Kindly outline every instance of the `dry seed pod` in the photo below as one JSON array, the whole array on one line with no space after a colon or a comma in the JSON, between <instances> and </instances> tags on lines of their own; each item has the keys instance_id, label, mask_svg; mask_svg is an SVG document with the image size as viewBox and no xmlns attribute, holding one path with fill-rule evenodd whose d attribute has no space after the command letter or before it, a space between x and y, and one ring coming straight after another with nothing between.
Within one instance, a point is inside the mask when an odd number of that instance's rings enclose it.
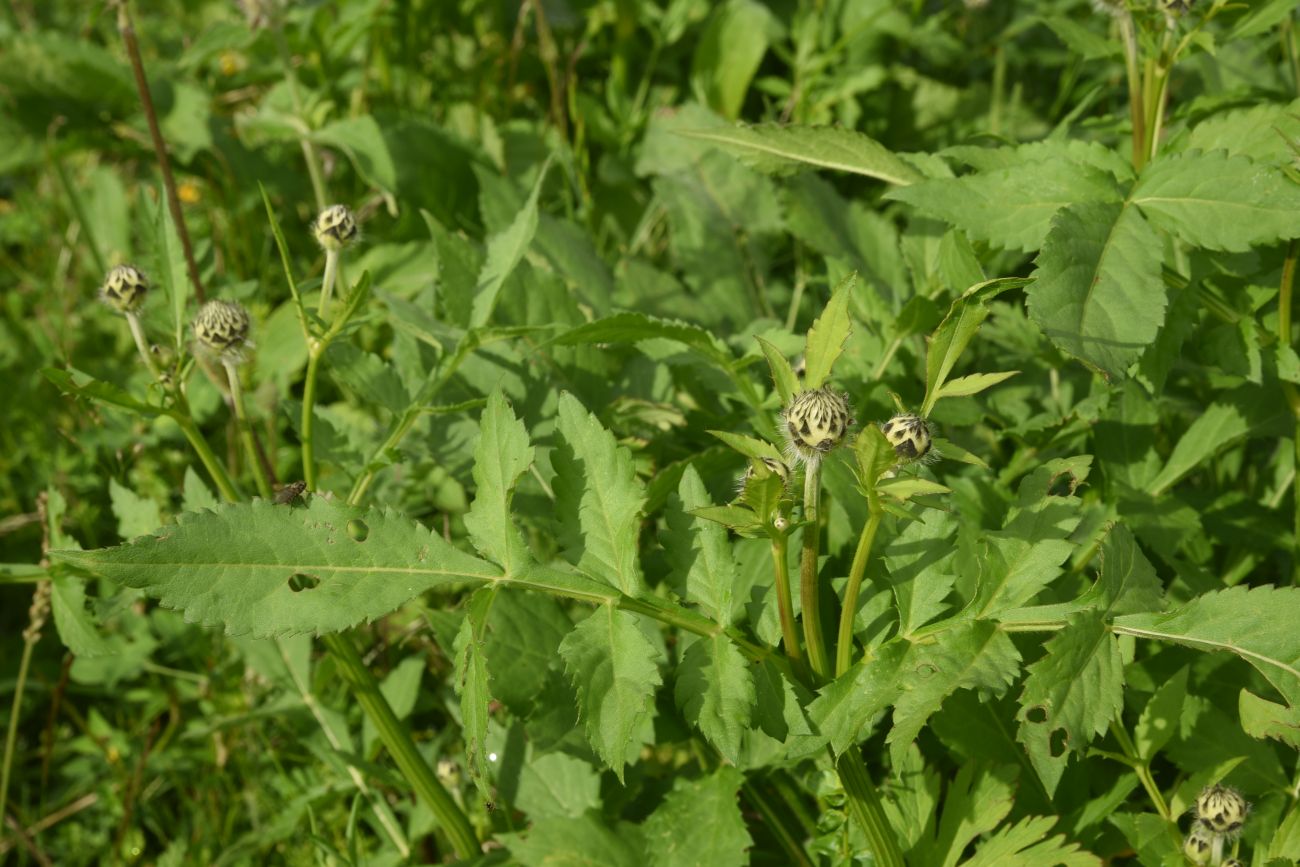
<instances>
[{"instance_id":1,"label":"dry seed pod","mask_svg":"<svg viewBox=\"0 0 1300 867\"><path fill-rule=\"evenodd\" d=\"M915 414L905 413L894 416L881 426L881 431L893 447L896 454L902 461L909 462L923 458L930 452L932 444L932 436L926 421Z\"/></svg>"},{"instance_id":2,"label":"dry seed pod","mask_svg":"<svg viewBox=\"0 0 1300 867\"><path fill-rule=\"evenodd\" d=\"M1249 810L1249 805L1237 790L1229 787L1215 785L1206 788L1197 797L1195 807L1195 815L1204 825L1216 834L1227 835L1234 835L1241 830Z\"/></svg>"},{"instance_id":3,"label":"dry seed pod","mask_svg":"<svg viewBox=\"0 0 1300 867\"><path fill-rule=\"evenodd\" d=\"M100 289L100 298L108 306L120 313L129 313L138 310L144 300L149 288L149 281L138 269L131 265L119 265L109 271Z\"/></svg>"},{"instance_id":4,"label":"dry seed pod","mask_svg":"<svg viewBox=\"0 0 1300 867\"><path fill-rule=\"evenodd\" d=\"M243 306L235 302L217 299L205 303L193 321L192 326L196 338L202 346L224 357L237 357L246 344L250 327L250 318Z\"/></svg>"},{"instance_id":5,"label":"dry seed pod","mask_svg":"<svg viewBox=\"0 0 1300 867\"><path fill-rule=\"evenodd\" d=\"M351 211L345 206L336 204L328 207L320 213L312 225L312 233L319 244L327 250L338 250L355 239L358 233L356 221Z\"/></svg>"},{"instance_id":6,"label":"dry seed pod","mask_svg":"<svg viewBox=\"0 0 1300 867\"><path fill-rule=\"evenodd\" d=\"M843 442L849 428L855 421L850 411L846 394L823 387L818 389L802 391L795 395L783 413L785 431L788 439L792 456L795 460L816 461L824 454Z\"/></svg>"}]
</instances>

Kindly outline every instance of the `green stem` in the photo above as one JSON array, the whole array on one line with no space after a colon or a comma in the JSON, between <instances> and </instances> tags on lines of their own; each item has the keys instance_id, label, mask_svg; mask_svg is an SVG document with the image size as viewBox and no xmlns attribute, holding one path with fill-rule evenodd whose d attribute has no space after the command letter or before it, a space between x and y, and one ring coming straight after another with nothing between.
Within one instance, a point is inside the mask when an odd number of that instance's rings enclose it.
<instances>
[{"instance_id":1,"label":"green stem","mask_svg":"<svg viewBox=\"0 0 1300 867\"><path fill-rule=\"evenodd\" d=\"M791 831L755 781L748 780L743 783L742 790L746 798L762 816L766 825L773 833L787 858L787 862L794 867L814 867L813 863Z\"/></svg>"},{"instance_id":2,"label":"green stem","mask_svg":"<svg viewBox=\"0 0 1300 867\"><path fill-rule=\"evenodd\" d=\"M856 818L866 837L878 867L906 867L901 848L884 811L880 797L857 749L853 748L840 757L836 765L839 776L847 796L851 814Z\"/></svg>"},{"instance_id":3,"label":"green stem","mask_svg":"<svg viewBox=\"0 0 1300 867\"><path fill-rule=\"evenodd\" d=\"M800 571L801 583L800 589L803 625L809 663L816 678L824 680L830 676L830 670L820 618L818 572L820 475L820 459L808 461L805 474L804 507L805 525L803 529Z\"/></svg>"},{"instance_id":4,"label":"green stem","mask_svg":"<svg viewBox=\"0 0 1300 867\"><path fill-rule=\"evenodd\" d=\"M7 795L16 743L18 725L27 677L33 652L36 642L25 640L14 686L14 692L4 749L3 763L0 767L0 815L8 815L7 805ZM41 592L39 583L36 592ZM48 586L48 580L43 583Z\"/></svg>"},{"instance_id":5,"label":"green stem","mask_svg":"<svg viewBox=\"0 0 1300 867\"><path fill-rule=\"evenodd\" d=\"M135 311L127 311L125 315L132 335L140 355L151 375L156 382L163 379L151 352L138 315Z\"/></svg>"},{"instance_id":6,"label":"green stem","mask_svg":"<svg viewBox=\"0 0 1300 867\"><path fill-rule=\"evenodd\" d=\"M339 249L326 249L325 267L322 282L322 288L318 306L318 314L323 320L332 294L338 273L339 257Z\"/></svg>"},{"instance_id":7,"label":"green stem","mask_svg":"<svg viewBox=\"0 0 1300 867\"><path fill-rule=\"evenodd\" d=\"M861 534L851 567L842 607L838 632L835 676L839 677L847 671L852 663L854 638L853 629L861 583L879 525L883 515L883 511L876 502L872 502L868 521Z\"/></svg>"},{"instance_id":8,"label":"green stem","mask_svg":"<svg viewBox=\"0 0 1300 867\"><path fill-rule=\"evenodd\" d=\"M1135 170L1140 170L1146 162L1146 148L1145 115L1138 61L1138 45L1133 20L1127 9L1121 9L1119 16L1119 24L1124 48L1130 104L1130 114L1132 126L1132 160Z\"/></svg>"},{"instance_id":9,"label":"green stem","mask_svg":"<svg viewBox=\"0 0 1300 867\"><path fill-rule=\"evenodd\" d=\"M345 634L327 634L322 640L359 703L375 726L380 738L400 771L435 817L448 836L457 858L467 859L480 853L480 845L469 819L437 779L428 763L419 752L410 734L398 719L380 690L377 682L360 657L350 637Z\"/></svg>"},{"instance_id":10,"label":"green stem","mask_svg":"<svg viewBox=\"0 0 1300 867\"><path fill-rule=\"evenodd\" d=\"M316 398L317 381L321 359L324 353L324 344L313 340L310 344L308 363L306 371L301 413L300 429L301 433L302 465L305 485L308 491L315 491L317 487L317 476L314 455L314 406Z\"/></svg>"},{"instance_id":11,"label":"green stem","mask_svg":"<svg viewBox=\"0 0 1300 867\"><path fill-rule=\"evenodd\" d=\"M222 360L228 377L233 406L248 462L252 470L259 493L264 499L271 499L272 489L264 471L253 439L252 430L248 420L244 402L241 383L237 367L234 361L224 358Z\"/></svg>"},{"instance_id":12,"label":"green stem","mask_svg":"<svg viewBox=\"0 0 1300 867\"><path fill-rule=\"evenodd\" d=\"M1168 822L1172 819L1169 806L1154 781L1147 762L1139 756L1136 748L1124 727L1113 720L1110 725L1110 731L1114 735L1130 765L1134 770L1161 817Z\"/></svg>"},{"instance_id":13,"label":"green stem","mask_svg":"<svg viewBox=\"0 0 1300 867\"><path fill-rule=\"evenodd\" d=\"M179 410L173 411L170 415L179 426L203 464L222 495L229 502L239 502L240 496L225 469L194 422L188 411L188 407L183 404Z\"/></svg>"},{"instance_id":14,"label":"green stem","mask_svg":"<svg viewBox=\"0 0 1300 867\"><path fill-rule=\"evenodd\" d=\"M771 548L774 564L779 611L784 647L786 654L796 666L802 664L803 656L799 641L798 632L793 609L787 554L788 537L783 534L772 540Z\"/></svg>"}]
</instances>

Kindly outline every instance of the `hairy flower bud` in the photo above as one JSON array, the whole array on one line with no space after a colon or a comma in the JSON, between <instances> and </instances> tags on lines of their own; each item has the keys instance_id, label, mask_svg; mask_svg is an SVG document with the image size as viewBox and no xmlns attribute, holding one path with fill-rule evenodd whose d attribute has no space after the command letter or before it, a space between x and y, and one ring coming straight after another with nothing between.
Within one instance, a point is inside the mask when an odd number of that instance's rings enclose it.
<instances>
[{"instance_id":1,"label":"hairy flower bud","mask_svg":"<svg viewBox=\"0 0 1300 867\"><path fill-rule=\"evenodd\" d=\"M100 289L100 298L107 305L119 313L135 312L142 304L149 288L148 280L138 269L131 265L119 265L109 271Z\"/></svg>"},{"instance_id":2,"label":"hairy flower bud","mask_svg":"<svg viewBox=\"0 0 1300 867\"><path fill-rule=\"evenodd\" d=\"M909 462L923 458L931 451L932 437L928 425L925 420L914 414L904 413L895 416L881 426L881 431L893 447L896 454L902 461Z\"/></svg>"},{"instance_id":3,"label":"hairy flower bud","mask_svg":"<svg viewBox=\"0 0 1300 867\"><path fill-rule=\"evenodd\" d=\"M850 410L846 394L824 387L818 389L802 391L795 395L783 412L784 426L792 456L795 460L816 461L824 454L843 442L849 428L855 421Z\"/></svg>"},{"instance_id":4,"label":"hairy flower bud","mask_svg":"<svg viewBox=\"0 0 1300 867\"><path fill-rule=\"evenodd\" d=\"M1183 853L1190 862L1197 865L1205 865L1209 863L1211 857L1215 836L1209 828L1198 821L1193 824L1183 844Z\"/></svg>"},{"instance_id":5,"label":"hairy flower bud","mask_svg":"<svg viewBox=\"0 0 1300 867\"><path fill-rule=\"evenodd\" d=\"M358 233L358 228L352 213L345 205L332 205L321 211L312 225L312 233L319 244L327 250L338 250L355 239Z\"/></svg>"},{"instance_id":6,"label":"hairy flower bud","mask_svg":"<svg viewBox=\"0 0 1300 867\"><path fill-rule=\"evenodd\" d=\"M204 347L226 357L237 357L246 344L250 327L250 319L246 310L238 303L219 299L206 302L193 321L192 326L196 339Z\"/></svg>"},{"instance_id":7,"label":"hairy flower bud","mask_svg":"<svg viewBox=\"0 0 1300 867\"><path fill-rule=\"evenodd\" d=\"M1205 826L1216 834L1227 835L1234 835L1241 830L1249 810L1249 805L1238 791L1229 787L1215 785L1206 788L1198 795L1195 805L1195 815Z\"/></svg>"},{"instance_id":8,"label":"hairy flower bud","mask_svg":"<svg viewBox=\"0 0 1300 867\"><path fill-rule=\"evenodd\" d=\"M1245 867L1244 863L1240 860L1235 858L1229 858L1222 861L1220 867Z\"/></svg>"}]
</instances>

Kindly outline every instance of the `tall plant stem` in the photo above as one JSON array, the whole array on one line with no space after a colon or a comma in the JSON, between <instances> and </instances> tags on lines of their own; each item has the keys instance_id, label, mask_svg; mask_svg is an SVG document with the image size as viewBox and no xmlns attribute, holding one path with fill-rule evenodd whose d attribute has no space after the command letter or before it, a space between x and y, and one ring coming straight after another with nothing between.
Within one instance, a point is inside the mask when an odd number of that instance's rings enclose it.
<instances>
[{"instance_id":1,"label":"tall plant stem","mask_svg":"<svg viewBox=\"0 0 1300 867\"><path fill-rule=\"evenodd\" d=\"M143 326L137 313L129 310L125 315L131 333L140 355L146 367L155 381L161 381L161 375L153 356L149 349L148 342L143 330Z\"/></svg>"},{"instance_id":2,"label":"tall plant stem","mask_svg":"<svg viewBox=\"0 0 1300 867\"><path fill-rule=\"evenodd\" d=\"M1147 152L1147 142L1144 105L1141 78L1138 62L1138 44L1134 24L1130 14L1125 8L1119 11L1119 22L1125 57L1130 104L1130 114L1132 126L1132 160L1135 170L1139 170L1145 165Z\"/></svg>"},{"instance_id":3,"label":"tall plant stem","mask_svg":"<svg viewBox=\"0 0 1300 867\"><path fill-rule=\"evenodd\" d=\"M1294 528L1293 543L1293 583L1300 585L1300 392L1293 383L1282 381L1283 390L1295 419L1295 427L1293 435L1294 465L1292 485L1293 489ZM1282 270L1279 291L1279 339L1284 347L1293 349L1292 336L1292 313L1297 257L1300 247L1295 240L1289 244Z\"/></svg>"},{"instance_id":4,"label":"tall plant stem","mask_svg":"<svg viewBox=\"0 0 1300 867\"><path fill-rule=\"evenodd\" d=\"M835 677L839 677L844 674L852 664L853 648L853 628L861 584L877 531L881 522L883 511L873 499L870 505L869 518L861 534L851 567L841 611L837 640Z\"/></svg>"},{"instance_id":5,"label":"tall plant stem","mask_svg":"<svg viewBox=\"0 0 1300 867\"><path fill-rule=\"evenodd\" d=\"M339 263L340 251L336 249L327 249L321 294L318 306L318 315L324 319L337 277Z\"/></svg>"},{"instance_id":6,"label":"tall plant stem","mask_svg":"<svg viewBox=\"0 0 1300 867\"><path fill-rule=\"evenodd\" d=\"M237 490L221 462L217 457L191 417L187 405L182 402L181 406L169 414L180 428L205 467L222 496L229 502L236 502L241 499Z\"/></svg>"},{"instance_id":7,"label":"tall plant stem","mask_svg":"<svg viewBox=\"0 0 1300 867\"><path fill-rule=\"evenodd\" d=\"M357 700L376 727L377 732L402 774L433 813L449 839L457 857L465 860L480 853L478 839L468 818L437 779L428 763L420 753L406 728L397 718L347 634L330 634L322 637L322 641L335 661Z\"/></svg>"},{"instance_id":8,"label":"tall plant stem","mask_svg":"<svg viewBox=\"0 0 1300 867\"><path fill-rule=\"evenodd\" d=\"M317 486L317 476L314 455L314 406L316 398L317 382L321 358L324 353L324 346L318 341L311 341L304 385L300 427L302 442L302 464L304 480L308 491L315 491Z\"/></svg>"},{"instance_id":9,"label":"tall plant stem","mask_svg":"<svg viewBox=\"0 0 1300 867\"><path fill-rule=\"evenodd\" d=\"M878 867L906 867L901 849L885 814L882 803L858 750L855 746L839 758L836 767L847 796L850 811L858 821L867 839Z\"/></svg>"},{"instance_id":10,"label":"tall plant stem","mask_svg":"<svg viewBox=\"0 0 1300 867\"><path fill-rule=\"evenodd\" d=\"M820 528L819 524L820 478L821 460L808 461L805 476L804 499L804 513L805 525L803 529L800 571L800 590L803 625L809 663L815 677L819 680L826 680L831 674L821 625L819 601L818 561Z\"/></svg>"},{"instance_id":11,"label":"tall plant stem","mask_svg":"<svg viewBox=\"0 0 1300 867\"><path fill-rule=\"evenodd\" d=\"M163 178L165 194L173 222L180 239L188 273L197 300L201 305L206 299L205 292L194 255L192 245L180 203L165 141L162 136L128 7L127 0L117 0L117 25L130 61L141 105L146 118L154 150Z\"/></svg>"},{"instance_id":12,"label":"tall plant stem","mask_svg":"<svg viewBox=\"0 0 1300 867\"><path fill-rule=\"evenodd\" d=\"M222 362L228 377L233 406L248 462L252 469L258 490L262 497L269 499L272 495L272 488L260 460L246 412L241 383L237 367L233 361L223 358Z\"/></svg>"},{"instance_id":13,"label":"tall plant stem","mask_svg":"<svg viewBox=\"0 0 1300 867\"><path fill-rule=\"evenodd\" d=\"M802 664L803 656L799 641L798 630L793 609L787 554L788 537L782 535L772 540L771 548L773 557L779 612L785 653L797 667Z\"/></svg>"}]
</instances>

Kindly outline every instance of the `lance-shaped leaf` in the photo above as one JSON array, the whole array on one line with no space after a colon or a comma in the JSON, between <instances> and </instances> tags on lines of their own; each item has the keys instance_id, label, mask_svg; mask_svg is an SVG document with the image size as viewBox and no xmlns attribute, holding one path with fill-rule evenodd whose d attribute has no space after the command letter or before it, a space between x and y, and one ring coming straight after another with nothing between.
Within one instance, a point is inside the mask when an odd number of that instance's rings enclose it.
<instances>
[{"instance_id":1,"label":"lance-shaped leaf","mask_svg":"<svg viewBox=\"0 0 1300 867\"><path fill-rule=\"evenodd\" d=\"M183 610L188 620L209 626L222 625L228 633L267 637L307 632L320 634L337 631L384 616L425 590L500 579L501 569L454 548L439 535L394 511L361 510L315 496L305 506L284 506L258 500L180 516L176 523L118 547L89 551L56 550L52 556L120 584L142 589L167 607Z\"/></svg>"},{"instance_id":2,"label":"lance-shaped leaf","mask_svg":"<svg viewBox=\"0 0 1300 867\"><path fill-rule=\"evenodd\" d=\"M940 390L988 314L987 302L1002 292L1025 285L1029 281L1019 278L998 278L973 285L954 301L945 317L931 336L927 350L926 367L926 394L920 414L926 417L940 396Z\"/></svg>"},{"instance_id":3,"label":"lance-shaped leaf","mask_svg":"<svg viewBox=\"0 0 1300 867\"><path fill-rule=\"evenodd\" d=\"M474 546L483 555L501 564L508 575L516 572L529 558L527 546L511 518L510 507L516 483L533 462L534 452L523 424L516 418L504 397L498 389L490 396L480 420L479 440L476 444L473 474L477 489L474 501L464 520Z\"/></svg>"},{"instance_id":4,"label":"lance-shaped leaf","mask_svg":"<svg viewBox=\"0 0 1300 867\"><path fill-rule=\"evenodd\" d=\"M830 127L821 128L767 124L758 126L680 131L681 135L709 142L725 150L741 156L757 168L771 170L787 168L792 164L805 164L827 169L861 174L894 184L908 184L923 179L918 171L876 141L860 133L845 129Z\"/></svg>"},{"instance_id":5,"label":"lance-shaped leaf","mask_svg":"<svg viewBox=\"0 0 1300 867\"><path fill-rule=\"evenodd\" d=\"M760 337L756 338L769 365L777 392L783 406L788 405L795 394L799 392L801 388L798 378L785 355L775 345Z\"/></svg>"},{"instance_id":6,"label":"lance-shaped leaf","mask_svg":"<svg viewBox=\"0 0 1300 867\"><path fill-rule=\"evenodd\" d=\"M856 281L856 274L850 274L838 284L825 308L809 330L806 341L804 387L808 389L819 389L829 378L833 365L840 355L851 330L851 321L849 311L849 299Z\"/></svg>"},{"instance_id":7,"label":"lance-shaped leaf","mask_svg":"<svg viewBox=\"0 0 1300 867\"><path fill-rule=\"evenodd\" d=\"M1223 651L1236 654L1251 664L1272 683L1292 707L1300 707L1300 628L1300 588L1268 586L1250 588L1241 586L1200 596L1176 610L1166 613L1138 613L1115 618L1114 632L1185 645L1210 652Z\"/></svg>"},{"instance_id":8,"label":"lance-shaped leaf","mask_svg":"<svg viewBox=\"0 0 1300 867\"><path fill-rule=\"evenodd\" d=\"M621 781L629 749L652 711L654 692L662 681L656 663L658 651L641 632L634 616L605 604L584 620L562 641L559 650L566 663L566 670L578 694L579 713L588 741L596 752L615 772Z\"/></svg>"},{"instance_id":9,"label":"lance-shaped leaf","mask_svg":"<svg viewBox=\"0 0 1300 867\"><path fill-rule=\"evenodd\" d=\"M613 436L569 393L560 397L558 429L567 447L552 454L556 473L554 484L565 547L571 560L584 572L633 596L638 596L644 584L637 563L637 546L641 512L645 502L644 486L637 478L630 451L619 446Z\"/></svg>"},{"instance_id":10,"label":"lance-shaped leaf","mask_svg":"<svg viewBox=\"0 0 1300 867\"><path fill-rule=\"evenodd\" d=\"M633 343L656 338L672 340L683 344L707 360L723 366L733 363L732 354L725 344L704 328L684 321L667 319L636 312L623 312L575 327L553 338L550 342L557 345L574 345L604 343Z\"/></svg>"},{"instance_id":11,"label":"lance-shaped leaf","mask_svg":"<svg viewBox=\"0 0 1300 867\"><path fill-rule=\"evenodd\" d=\"M486 325L491 317L502 286L523 258L533 240L538 224L538 199L550 165L549 161L542 166L532 190L525 204L509 226L488 240L486 259L478 275L469 322L472 328Z\"/></svg>"},{"instance_id":12,"label":"lance-shaped leaf","mask_svg":"<svg viewBox=\"0 0 1300 867\"><path fill-rule=\"evenodd\" d=\"M676 675L675 698L686 719L698 727L705 737L731 764L739 763L742 734L750 729L756 698L756 689L749 665L734 644L720 634L695 640L684 653Z\"/></svg>"},{"instance_id":13,"label":"lance-shaped leaf","mask_svg":"<svg viewBox=\"0 0 1300 867\"><path fill-rule=\"evenodd\" d=\"M1034 283L1026 290L1031 318L1059 348L1112 377L1122 377L1127 367L1151 345L1164 321L1166 293L1161 274L1163 246L1154 230L1132 205L1093 202L1074 204L1058 213L1037 261Z\"/></svg>"},{"instance_id":14,"label":"lance-shaped leaf","mask_svg":"<svg viewBox=\"0 0 1300 867\"><path fill-rule=\"evenodd\" d=\"M102 404L130 411L145 416L154 416L166 413L163 408L146 404L119 387L97 379L76 369L43 368L40 372L66 394L88 398Z\"/></svg>"},{"instance_id":15,"label":"lance-shaped leaf","mask_svg":"<svg viewBox=\"0 0 1300 867\"><path fill-rule=\"evenodd\" d=\"M454 642L455 666L454 689L459 698L469 774L484 800L493 800L490 782L486 744L490 712L489 674L484 647L487 618L497 591L497 587L484 587L474 593L469 602L466 615Z\"/></svg>"}]
</instances>

